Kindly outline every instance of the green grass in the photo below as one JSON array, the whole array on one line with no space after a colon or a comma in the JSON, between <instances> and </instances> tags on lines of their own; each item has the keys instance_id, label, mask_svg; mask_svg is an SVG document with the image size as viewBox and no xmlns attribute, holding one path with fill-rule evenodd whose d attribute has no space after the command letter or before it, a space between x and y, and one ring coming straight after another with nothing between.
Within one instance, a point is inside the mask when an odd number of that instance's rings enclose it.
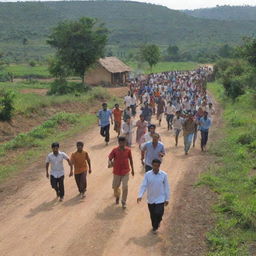
<instances>
[{"instance_id":1,"label":"green grass","mask_svg":"<svg viewBox=\"0 0 256 256\"><path fill-rule=\"evenodd\" d=\"M147 73L145 74L154 73L159 73L167 71L183 71L192 70L196 69L199 65L198 63L192 62L159 62L156 66L155 65L151 71L150 67L146 64L144 64L140 67L138 67L137 63L133 62L129 62L128 65L130 65L133 69L134 71L138 70L143 72L141 73Z\"/></svg>"},{"instance_id":2,"label":"green grass","mask_svg":"<svg viewBox=\"0 0 256 256\"><path fill-rule=\"evenodd\" d=\"M37 82L33 83L19 82L21 83L12 83L6 82L4 83L0 83L0 88L4 88L12 90L15 92L15 114L23 114L27 115L36 112L41 111L43 107L59 104L75 102L86 102L91 103L95 100L104 98L106 94L106 90L101 87L94 87L90 89L87 93L82 94L52 95L53 96L47 95L41 95L33 93L27 93L25 94L20 91L23 89L49 89L50 84Z\"/></svg>"},{"instance_id":3,"label":"green grass","mask_svg":"<svg viewBox=\"0 0 256 256\"><path fill-rule=\"evenodd\" d=\"M53 141L58 141L61 143L67 139L79 133L84 132L93 125L96 124L97 117L93 114L79 114L67 113L63 112L55 115L41 125L35 128L29 132L24 134L20 134L12 140L0 146L0 159L4 159L10 154L15 153L15 157L10 160L5 164L1 164L0 169L0 182L1 182L10 176L10 175L23 169L30 164L36 161L49 151L51 150L50 146ZM117 102L121 100L114 97L110 98L105 91L105 98L109 98L108 103L111 108ZM97 97L93 99L95 102L99 102L100 107L100 101ZM61 129L62 124L67 125L66 129ZM19 154L19 149L21 151Z\"/></svg>"},{"instance_id":4,"label":"green grass","mask_svg":"<svg viewBox=\"0 0 256 256\"><path fill-rule=\"evenodd\" d=\"M207 185L218 194L218 203L213 207L216 214L216 223L215 227L207 236L210 251L208 256L244 256L249 255L249 249L251 244L255 242L256 238L256 160L256 112L253 95L249 93L242 96L234 103L224 97L224 91L221 84L216 83L210 83L209 87L216 97L222 104L224 108L224 127L220 132L224 134L224 138L215 143L211 148L210 152L216 155L218 164L211 166L209 171L201 177L201 183Z\"/></svg>"},{"instance_id":5,"label":"green grass","mask_svg":"<svg viewBox=\"0 0 256 256\"><path fill-rule=\"evenodd\" d=\"M40 65L33 67L27 64L23 64L15 65L17 64L12 64L6 67L6 71L9 72L13 73L14 77L17 78L25 78L30 76L36 78L47 78L51 77L48 70L48 66L46 65Z\"/></svg>"}]
</instances>

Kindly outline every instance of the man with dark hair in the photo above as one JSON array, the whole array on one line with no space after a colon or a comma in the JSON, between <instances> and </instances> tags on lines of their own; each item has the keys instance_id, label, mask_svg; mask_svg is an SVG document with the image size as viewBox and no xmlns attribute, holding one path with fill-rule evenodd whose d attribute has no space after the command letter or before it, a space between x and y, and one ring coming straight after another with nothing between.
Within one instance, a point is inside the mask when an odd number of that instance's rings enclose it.
<instances>
[{"instance_id":1,"label":"man with dark hair","mask_svg":"<svg viewBox=\"0 0 256 256\"><path fill-rule=\"evenodd\" d=\"M165 155L165 150L164 145L160 142L159 141L160 137L159 134L155 133L153 136L152 141L150 141L142 145L141 150L141 161L143 165L144 163L145 164L145 170L147 172L151 170L152 170L152 161L153 159L157 159L161 161L162 159ZM144 158L145 159L145 163L144 162Z\"/></svg>"},{"instance_id":2,"label":"man with dark hair","mask_svg":"<svg viewBox=\"0 0 256 256\"><path fill-rule=\"evenodd\" d=\"M111 119L111 124L113 124L113 121L112 114L111 110L107 109L107 103L103 103L102 105L102 109L100 110L99 111L97 115L98 117L99 125L101 128L100 132L101 136L105 137L106 146L107 145L108 145L110 138L109 132L110 128L110 121Z\"/></svg>"},{"instance_id":3,"label":"man with dark hair","mask_svg":"<svg viewBox=\"0 0 256 256\"><path fill-rule=\"evenodd\" d=\"M68 157L66 153L58 151L60 146L59 143L55 142L56 143L52 143L51 148L52 146L52 153L48 154L48 155L46 159L46 177L48 178L50 177L50 180L52 188L56 190L57 198L61 198L58 200L63 201L65 191L64 190L64 171L63 160L67 161L70 167L70 177L73 176L73 168L71 162ZM50 176L49 175L49 167L51 164L51 169Z\"/></svg>"},{"instance_id":4,"label":"man with dark hair","mask_svg":"<svg viewBox=\"0 0 256 256\"><path fill-rule=\"evenodd\" d=\"M122 184L122 206L124 210L126 208L126 204L128 192L128 182L129 178L130 168L131 166L132 171L131 173L133 177L134 175L134 169L132 155L131 150L130 148L126 146L126 141L125 137L119 137L118 140L119 146L113 149L109 155L109 165L108 163L109 168L113 167L113 182L112 186L114 191L114 195L116 199L116 204L119 204L120 197L121 193L120 188L121 182Z\"/></svg>"},{"instance_id":5,"label":"man with dark hair","mask_svg":"<svg viewBox=\"0 0 256 256\"><path fill-rule=\"evenodd\" d=\"M142 182L138 196L137 203L140 203L145 192L147 191L148 207L150 214L153 229L153 233L156 234L162 220L164 212L164 207L168 205L170 197L170 188L167 175L164 171L160 170L161 161L158 159L154 159L152 162L152 167L153 169L145 174L143 182Z\"/></svg>"},{"instance_id":6,"label":"man with dark hair","mask_svg":"<svg viewBox=\"0 0 256 256\"><path fill-rule=\"evenodd\" d=\"M204 115L199 121L200 126L199 129L201 132L201 151L205 151L206 150L206 146L208 141L209 127L210 129L212 122L211 123L211 119L208 118L208 111L207 113L205 110Z\"/></svg>"},{"instance_id":7,"label":"man with dark hair","mask_svg":"<svg viewBox=\"0 0 256 256\"><path fill-rule=\"evenodd\" d=\"M83 149L84 147L84 143L82 142L77 142L77 151L71 154L71 162L74 167L75 178L76 182L80 195L81 199L85 197L85 193L87 188L87 172L89 169L89 173L90 175L92 171L91 168L91 162L88 153Z\"/></svg>"}]
</instances>

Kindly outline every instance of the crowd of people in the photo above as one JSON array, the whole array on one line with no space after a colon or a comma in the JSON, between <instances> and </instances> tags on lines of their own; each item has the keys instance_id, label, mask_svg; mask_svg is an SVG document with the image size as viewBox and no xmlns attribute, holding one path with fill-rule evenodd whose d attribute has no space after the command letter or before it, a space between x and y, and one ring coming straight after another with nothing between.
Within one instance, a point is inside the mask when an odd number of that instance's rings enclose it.
<instances>
[{"instance_id":1,"label":"crowd of people","mask_svg":"<svg viewBox=\"0 0 256 256\"><path fill-rule=\"evenodd\" d=\"M124 210L127 202L129 174L134 175L134 166L131 146L137 144L141 154L141 163L145 171L145 175L138 194L137 203L141 201L145 192L147 192L149 210L154 234L157 232L164 213L164 207L168 205L170 197L170 189L167 173L160 169L162 160L165 156L165 146L161 141L161 136L157 131L157 127L162 125L165 117L167 130L173 139L173 147L178 147L179 139L183 133L184 143L184 152L187 156L191 147L195 147L198 133L201 132L201 152L206 151L209 131L215 111L211 99L206 91L207 77L211 71L207 68L200 68L194 71L184 72L166 72L158 74L152 74L145 77L139 77L130 81L128 94L124 98L124 109L120 108L119 104L115 104L114 109L108 109L107 103L103 103L97 115L100 132L107 146L110 140L110 128L112 124L117 136L118 146L111 151L108 157L108 167L113 169L113 180L112 185L116 204L121 203ZM52 152L46 158L46 176L51 180L51 185L60 201L64 199L64 173L63 160L67 160L70 167L70 176L73 176L74 168L75 179L81 198L85 198L87 172L92 172L89 154L85 151L83 142L77 142L77 151L72 154L70 158L63 152L59 151L59 143L52 143ZM158 124L152 122L154 114ZM50 176L48 169L51 164L51 171ZM122 192L120 189L122 184Z\"/></svg>"}]
</instances>

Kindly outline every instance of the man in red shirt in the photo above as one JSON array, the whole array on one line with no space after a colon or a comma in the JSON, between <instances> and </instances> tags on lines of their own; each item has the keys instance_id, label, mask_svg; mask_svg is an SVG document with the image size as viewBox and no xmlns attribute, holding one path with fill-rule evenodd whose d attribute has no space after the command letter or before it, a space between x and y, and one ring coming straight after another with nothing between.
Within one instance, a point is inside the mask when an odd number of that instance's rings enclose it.
<instances>
[{"instance_id":1,"label":"man in red shirt","mask_svg":"<svg viewBox=\"0 0 256 256\"><path fill-rule=\"evenodd\" d=\"M134 169L132 156L130 148L126 146L126 141L125 137L119 137L118 140L119 146L113 149L111 153L109 155L109 168L113 166L113 185L114 195L116 199L116 204L119 204L120 197L121 193L120 188L121 182L122 184L122 206L124 210L126 207L126 203L128 192L128 184L130 169L130 165L132 170L131 173L133 177L134 175Z\"/></svg>"}]
</instances>

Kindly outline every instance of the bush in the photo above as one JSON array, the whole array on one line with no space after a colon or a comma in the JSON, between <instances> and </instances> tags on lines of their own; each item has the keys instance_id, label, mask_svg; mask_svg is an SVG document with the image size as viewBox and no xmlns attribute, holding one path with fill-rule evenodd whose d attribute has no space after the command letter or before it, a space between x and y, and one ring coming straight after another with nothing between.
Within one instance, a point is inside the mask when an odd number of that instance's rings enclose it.
<instances>
[{"instance_id":1,"label":"bush","mask_svg":"<svg viewBox=\"0 0 256 256\"><path fill-rule=\"evenodd\" d=\"M234 78L225 78L223 82L223 87L224 85L225 91L227 96L234 100L239 96L244 94L245 92L242 82L241 83L240 79Z\"/></svg>"},{"instance_id":2,"label":"bush","mask_svg":"<svg viewBox=\"0 0 256 256\"><path fill-rule=\"evenodd\" d=\"M11 120L13 114L14 108L14 98L15 96L13 91L0 90L0 120L3 121L7 121Z\"/></svg>"},{"instance_id":3,"label":"bush","mask_svg":"<svg viewBox=\"0 0 256 256\"><path fill-rule=\"evenodd\" d=\"M36 66L36 62L32 60L32 61L29 62L29 64L31 67L35 67Z\"/></svg>"},{"instance_id":4,"label":"bush","mask_svg":"<svg viewBox=\"0 0 256 256\"><path fill-rule=\"evenodd\" d=\"M69 83L64 79L57 79L52 83L51 84L50 89L48 92L49 95L62 95L72 93L82 93L88 91L89 87L85 86L81 83Z\"/></svg>"}]
</instances>

